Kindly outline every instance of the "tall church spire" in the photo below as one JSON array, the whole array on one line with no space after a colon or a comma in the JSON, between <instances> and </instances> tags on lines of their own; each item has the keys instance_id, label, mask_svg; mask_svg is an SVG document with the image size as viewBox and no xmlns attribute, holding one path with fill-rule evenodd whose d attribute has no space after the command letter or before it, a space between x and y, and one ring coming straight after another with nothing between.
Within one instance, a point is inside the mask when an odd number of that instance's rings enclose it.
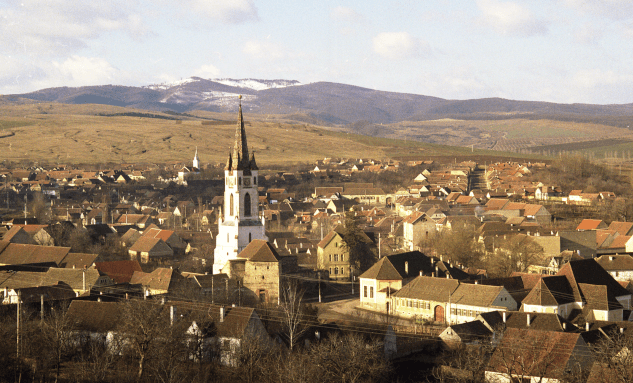
<instances>
[{"instance_id":1,"label":"tall church spire","mask_svg":"<svg viewBox=\"0 0 633 383\"><path fill-rule=\"evenodd\" d=\"M242 96L240 94L239 99L240 97L238 120L236 129L234 146L233 151L233 160L235 163L234 169L239 170L250 170L249 161L248 147L246 137L245 127L242 110L241 100Z\"/></svg>"}]
</instances>

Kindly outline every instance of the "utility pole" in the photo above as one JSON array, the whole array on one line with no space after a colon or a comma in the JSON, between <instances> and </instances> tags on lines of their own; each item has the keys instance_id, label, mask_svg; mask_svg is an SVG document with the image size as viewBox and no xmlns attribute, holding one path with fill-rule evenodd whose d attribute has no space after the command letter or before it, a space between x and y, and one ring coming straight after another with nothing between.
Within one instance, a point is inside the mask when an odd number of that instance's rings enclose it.
<instances>
[{"instance_id":1,"label":"utility pole","mask_svg":"<svg viewBox=\"0 0 633 383\"><path fill-rule=\"evenodd\" d=\"M16 353L18 360L20 357L20 326L21 298L21 291L18 291L17 310L17 318L16 339Z\"/></svg>"},{"instance_id":2,"label":"utility pole","mask_svg":"<svg viewBox=\"0 0 633 383\"><path fill-rule=\"evenodd\" d=\"M351 275L352 289L352 295L354 295L354 279L353 270L353 266L350 266Z\"/></svg>"},{"instance_id":3,"label":"utility pole","mask_svg":"<svg viewBox=\"0 0 633 383\"><path fill-rule=\"evenodd\" d=\"M318 276L318 287L319 299L319 303L323 302L322 301L321 292L321 272L319 271L317 272Z\"/></svg>"}]
</instances>

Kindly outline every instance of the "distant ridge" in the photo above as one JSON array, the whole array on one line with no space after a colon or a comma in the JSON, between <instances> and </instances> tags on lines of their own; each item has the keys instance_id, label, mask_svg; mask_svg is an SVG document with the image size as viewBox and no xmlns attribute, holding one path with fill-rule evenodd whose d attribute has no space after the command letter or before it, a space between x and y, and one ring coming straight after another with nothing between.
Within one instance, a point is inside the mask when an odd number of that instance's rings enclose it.
<instances>
[{"instance_id":1,"label":"distant ridge","mask_svg":"<svg viewBox=\"0 0 633 383\"><path fill-rule=\"evenodd\" d=\"M532 101L517 101L498 98L491 98L468 100L449 100L428 96L375 90L356 86L329 82L319 82L304 84L294 80L229 79L204 79L197 76L170 83L133 87L112 85L51 88L8 97L20 97L41 102L54 102L72 104L90 103L129 107L154 111L169 111L184 113L199 110L215 112L234 112L238 101L237 96L241 94L245 112L260 114L283 114L297 117L297 121L318 121L331 125L349 125L361 122L373 124L387 124L405 121L419 121L445 118L474 119L540 118L545 115L549 118L574 121L603 116L633 116L633 104L612 105L566 104Z\"/></svg>"}]
</instances>

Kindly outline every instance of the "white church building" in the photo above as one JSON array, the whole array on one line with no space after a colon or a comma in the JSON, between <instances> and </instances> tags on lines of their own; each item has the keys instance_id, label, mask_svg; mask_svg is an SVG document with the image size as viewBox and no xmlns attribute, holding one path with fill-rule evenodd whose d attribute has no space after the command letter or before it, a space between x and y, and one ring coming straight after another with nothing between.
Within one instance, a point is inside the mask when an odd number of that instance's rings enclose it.
<instances>
[{"instance_id":1,"label":"white church building","mask_svg":"<svg viewBox=\"0 0 633 383\"><path fill-rule=\"evenodd\" d=\"M237 260L237 256L252 240L259 239L267 241L264 225L258 214L258 170L253 153L249 156L241 104L240 101L238 119L233 150L229 155L225 171L225 185L223 211L218 223L219 227L214 254L213 274L224 273L230 274L230 260Z\"/></svg>"}]
</instances>

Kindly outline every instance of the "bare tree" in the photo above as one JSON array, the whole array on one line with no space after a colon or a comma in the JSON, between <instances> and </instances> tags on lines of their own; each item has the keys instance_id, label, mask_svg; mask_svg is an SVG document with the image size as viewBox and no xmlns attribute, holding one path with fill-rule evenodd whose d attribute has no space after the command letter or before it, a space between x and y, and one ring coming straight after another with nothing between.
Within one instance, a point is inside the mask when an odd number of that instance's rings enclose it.
<instances>
[{"instance_id":1,"label":"bare tree","mask_svg":"<svg viewBox=\"0 0 633 383\"><path fill-rule=\"evenodd\" d=\"M290 351L293 350L298 339L308 330L309 326L304 317L302 303L304 291L299 289L298 284L294 282L286 282L283 286L281 293L281 303L279 307L281 311L281 320L283 329L283 333L287 340Z\"/></svg>"},{"instance_id":2,"label":"bare tree","mask_svg":"<svg viewBox=\"0 0 633 383\"><path fill-rule=\"evenodd\" d=\"M492 351L492 346L488 345L467 346L462 344L458 348L446 351L440 359L439 365L433 369L433 375L437 382L444 383L474 383L485 382L485 370Z\"/></svg>"},{"instance_id":3,"label":"bare tree","mask_svg":"<svg viewBox=\"0 0 633 383\"><path fill-rule=\"evenodd\" d=\"M615 330L604 339L593 347L593 352L596 357L596 362L591 372L590 379L590 383L624 383L633 381L633 333L630 331L627 332Z\"/></svg>"},{"instance_id":4,"label":"bare tree","mask_svg":"<svg viewBox=\"0 0 633 383\"><path fill-rule=\"evenodd\" d=\"M467 267L480 267L482 262L483 252L482 245L478 242L475 228L471 225L459 225L450 230L443 230L423 240L419 245L421 248L426 249L437 256L442 255L455 262L457 262Z\"/></svg>"},{"instance_id":5,"label":"bare tree","mask_svg":"<svg viewBox=\"0 0 633 383\"><path fill-rule=\"evenodd\" d=\"M312 347L310 351L310 361L320 368L315 369L315 380L322 382L341 382L346 383L379 381L385 378L390 370L390 363L384 358L382 343L372 340L367 340L356 332L343 335L334 334Z\"/></svg>"},{"instance_id":6,"label":"bare tree","mask_svg":"<svg viewBox=\"0 0 633 383\"><path fill-rule=\"evenodd\" d=\"M157 353L160 346L160 340L169 325L168 318L163 312L164 306L153 302L130 300L125 302L120 331L122 335L124 344L128 347L132 357L136 358L138 363L137 380L141 382L146 372L147 365L151 359Z\"/></svg>"},{"instance_id":7,"label":"bare tree","mask_svg":"<svg viewBox=\"0 0 633 383\"><path fill-rule=\"evenodd\" d=\"M57 308L53 308L49 316L43 321L41 330L42 340L44 346L44 350L48 352L54 362L55 368L55 380L57 381L59 377L61 365L65 357L69 356L73 348L72 335L71 337L72 324L67 314L67 309L68 305L64 303Z\"/></svg>"},{"instance_id":8,"label":"bare tree","mask_svg":"<svg viewBox=\"0 0 633 383\"><path fill-rule=\"evenodd\" d=\"M505 240L500 246L498 250L492 258L491 270L493 275L500 277L508 276L513 272L525 272L530 265L539 264L543 263L543 248L530 237L522 235L515 235Z\"/></svg>"}]
</instances>

